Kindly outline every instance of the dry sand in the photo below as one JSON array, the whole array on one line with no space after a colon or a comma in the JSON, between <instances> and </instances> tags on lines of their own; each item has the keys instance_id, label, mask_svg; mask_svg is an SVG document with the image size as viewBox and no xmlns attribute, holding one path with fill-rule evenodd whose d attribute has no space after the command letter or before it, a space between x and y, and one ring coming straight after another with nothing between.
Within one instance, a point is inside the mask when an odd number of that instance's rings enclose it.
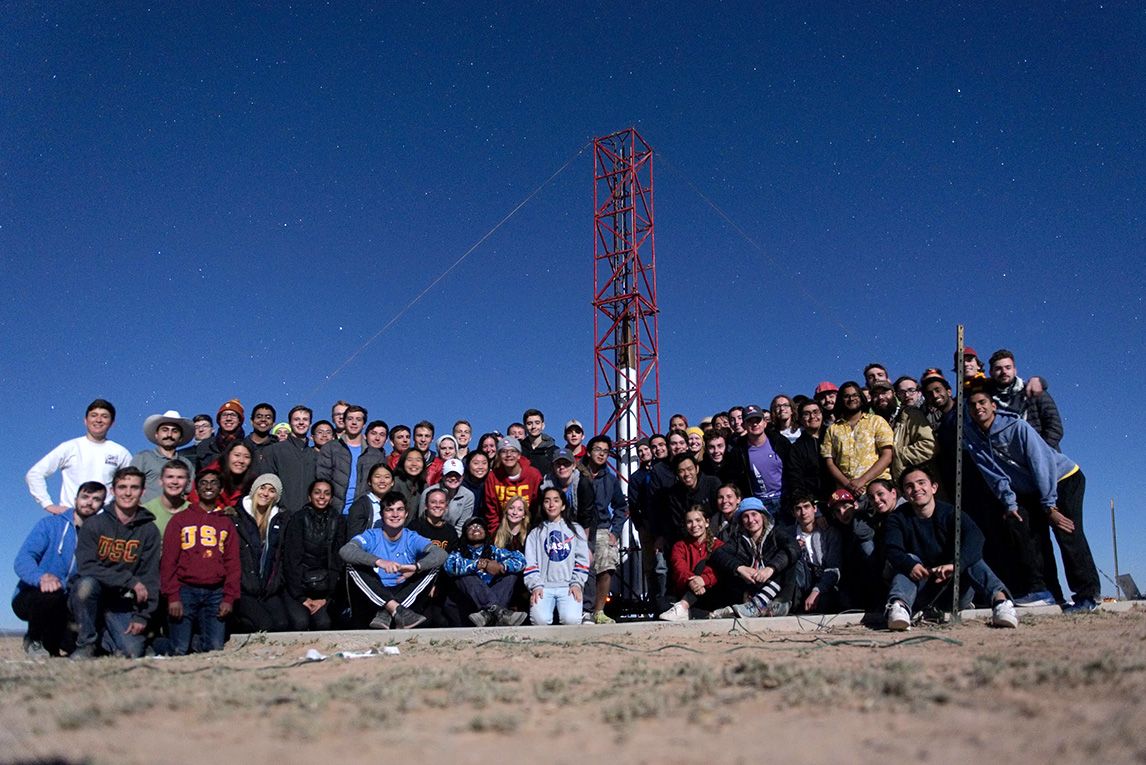
<instances>
[{"instance_id":1,"label":"dry sand","mask_svg":"<svg viewBox=\"0 0 1146 765\"><path fill-rule=\"evenodd\" d=\"M400 655L295 664L311 646L324 653L386 645L386 633L328 633L315 637L237 636L222 653L173 659L66 661L26 661L18 638L0 641L0 756L2 762L133 763L391 763L399 760L441 762L651 763L878 762L1146 762L1146 609L1076 616L1025 616L1018 630L991 629L978 617L957 626L926 626L896 635L852 625L807 632L766 632L767 620L704 623L416 633L401 636Z\"/></svg>"}]
</instances>

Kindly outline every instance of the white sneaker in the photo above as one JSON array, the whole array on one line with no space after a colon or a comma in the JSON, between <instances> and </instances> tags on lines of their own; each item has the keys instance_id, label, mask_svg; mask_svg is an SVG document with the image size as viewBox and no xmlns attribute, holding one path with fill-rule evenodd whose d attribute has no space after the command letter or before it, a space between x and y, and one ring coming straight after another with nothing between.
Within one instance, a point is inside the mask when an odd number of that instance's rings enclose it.
<instances>
[{"instance_id":1,"label":"white sneaker","mask_svg":"<svg viewBox=\"0 0 1146 765\"><path fill-rule=\"evenodd\" d=\"M684 605L683 601L677 601L669 609L659 615L658 619L666 621L689 621L689 609Z\"/></svg>"},{"instance_id":2,"label":"white sneaker","mask_svg":"<svg viewBox=\"0 0 1146 765\"><path fill-rule=\"evenodd\" d=\"M889 603L886 609L887 623L888 629L892 631L904 631L909 629L911 624L911 615L903 602L896 600Z\"/></svg>"},{"instance_id":3,"label":"white sneaker","mask_svg":"<svg viewBox=\"0 0 1146 765\"><path fill-rule=\"evenodd\" d=\"M725 619L734 617L736 614L732 607L728 606L729 607L723 607L709 613L709 619Z\"/></svg>"},{"instance_id":4,"label":"white sneaker","mask_svg":"<svg viewBox=\"0 0 1146 765\"><path fill-rule=\"evenodd\" d=\"M1010 599L996 602L992 609L992 625L997 627L1008 628L1016 628L1018 624L1018 619L1014 603Z\"/></svg>"}]
</instances>

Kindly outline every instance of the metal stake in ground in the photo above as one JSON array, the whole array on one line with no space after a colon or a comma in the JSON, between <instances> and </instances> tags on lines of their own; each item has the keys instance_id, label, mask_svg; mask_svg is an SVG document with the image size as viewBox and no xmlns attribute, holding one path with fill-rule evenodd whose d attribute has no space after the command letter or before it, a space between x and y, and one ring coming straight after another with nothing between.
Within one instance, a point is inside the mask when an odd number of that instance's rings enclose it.
<instances>
[{"instance_id":1,"label":"metal stake in ground","mask_svg":"<svg viewBox=\"0 0 1146 765\"><path fill-rule=\"evenodd\" d=\"M961 623L960 600L961 542L961 528L963 473L964 415L965 400L964 387L964 326L960 323L957 327L957 342L955 370L956 374L956 439L954 505L955 509L954 550L954 565L952 575L953 600L952 605L952 621L956 624Z\"/></svg>"},{"instance_id":2,"label":"metal stake in ground","mask_svg":"<svg viewBox=\"0 0 1146 765\"><path fill-rule=\"evenodd\" d=\"M1117 536L1115 517L1115 507L1114 498L1110 498L1110 502L1111 522L1113 549L1114 568L1115 574L1116 598L1120 601L1123 597L1123 593L1119 579L1120 574L1118 557Z\"/></svg>"}]
</instances>

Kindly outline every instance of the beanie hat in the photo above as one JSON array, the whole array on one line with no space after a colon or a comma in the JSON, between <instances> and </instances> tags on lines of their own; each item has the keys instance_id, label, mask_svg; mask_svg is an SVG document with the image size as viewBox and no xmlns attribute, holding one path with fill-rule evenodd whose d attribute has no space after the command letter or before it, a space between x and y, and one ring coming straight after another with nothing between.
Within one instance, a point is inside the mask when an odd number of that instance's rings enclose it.
<instances>
[{"instance_id":1,"label":"beanie hat","mask_svg":"<svg viewBox=\"0 0 1146 765\"><path fill-rule=\"evenodd\" d=\"M241 422L245 417L245 411L239 399L235 398L227 401L220 407L216 415L216 421L223 412L229 411L238 415Z\"/></svg>"},{"instance_id":2,"label":"beanie hat","mask_svg":"<svg viewBox=\"0 0 1146 765\"><path fill-rule=\"evenodd\" d=\"M277 475L270 473L264 473L256 478L252 484L248 496L253 500L257 491L261 486L269 484L276 489L277 495L276 502L282 499L283 489L282 483Z\"/></svg>"}]
</instances>

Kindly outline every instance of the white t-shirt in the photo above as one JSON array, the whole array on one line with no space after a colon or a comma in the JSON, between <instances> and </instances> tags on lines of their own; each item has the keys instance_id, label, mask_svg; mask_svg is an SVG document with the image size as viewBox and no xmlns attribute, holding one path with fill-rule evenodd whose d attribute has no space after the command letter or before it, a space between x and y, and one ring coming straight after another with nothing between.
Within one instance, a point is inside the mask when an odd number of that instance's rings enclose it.
<instances>
[{"instance_id":1,"label":"white t-shirt","mask_svg":"<svg viewBox=\"0 0 1146 765\"><path fill-rule=\"evenodd\" d=\"M822 545L818 543L817 537L821 534L820 529L815 529L811 532L807 532L797 529L797 541L804 555L810 564L817 566L822 566Z\"/></svg>"},{"instance_id":2,"label":"white t-shirt","mask_svg":"<svg viewBox=\"0 0 1146 765\"><path fill-rule=\"evenodd\" d=\"M130 465L132 457L122 445L110 440L97 443L84 436L63 442L37 462L26 474L26 482L33 498L44 508L52 504L46 481L47 477L57 472L61 473L62 483L58 504L69 507L74 505L79 486L88 481L98 481L106 485L110 496L112 478L116 470Z\"/></svg>"}]
</instances>

